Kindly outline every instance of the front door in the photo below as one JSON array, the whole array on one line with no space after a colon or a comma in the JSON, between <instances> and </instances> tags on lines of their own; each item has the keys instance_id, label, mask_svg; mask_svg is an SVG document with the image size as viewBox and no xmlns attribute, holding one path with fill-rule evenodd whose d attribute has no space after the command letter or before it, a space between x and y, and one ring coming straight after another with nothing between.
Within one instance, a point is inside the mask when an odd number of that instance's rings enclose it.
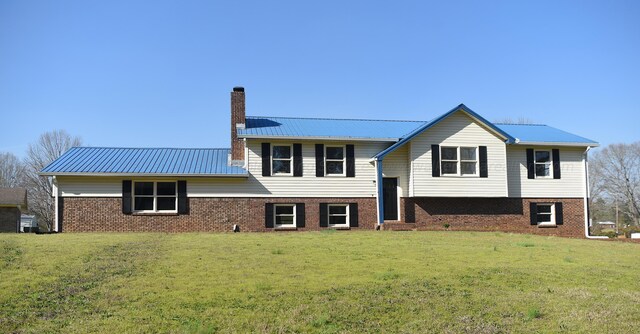
<instances>
[{"instance_id":1,"label":"front door","mask_svg":"<svg viewBox=\"0 0 640 334\"><path fill-rule=\"evenodd\" d=\"M385 220L398 220L398 208L397 185L398 181L397 178L383 178L383 185L384 217Z\"/></svg>"}]
</instances>

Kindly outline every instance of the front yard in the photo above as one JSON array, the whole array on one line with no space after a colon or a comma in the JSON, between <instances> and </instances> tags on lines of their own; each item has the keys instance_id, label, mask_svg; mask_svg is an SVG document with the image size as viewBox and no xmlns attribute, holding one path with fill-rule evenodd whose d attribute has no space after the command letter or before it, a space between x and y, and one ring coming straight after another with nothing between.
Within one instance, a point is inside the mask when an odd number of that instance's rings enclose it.
<instances>
[{"instance_id":1,"label":"front yard","mask_svg":"<svg viewBox=\"0 0 640 334\"><path fill-rule=\"evenodd\" d=\"M545 332L637 333L640 325L640 244L492 233L456 232L368 232L326 231L301 233L178 234L110 234L0 235L0 332L39 333L137 333L174 332L179 333L244 332L433 332L456 333Z\"/></svg>"}]
</instances>

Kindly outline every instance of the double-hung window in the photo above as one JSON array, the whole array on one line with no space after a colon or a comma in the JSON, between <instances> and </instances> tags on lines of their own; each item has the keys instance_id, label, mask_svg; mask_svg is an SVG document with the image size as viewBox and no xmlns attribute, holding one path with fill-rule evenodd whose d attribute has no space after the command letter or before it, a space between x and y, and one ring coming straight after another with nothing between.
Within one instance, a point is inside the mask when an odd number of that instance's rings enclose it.
<instances>
[{"instance_id":1,"label":"double-hung window","mask_svg":"<svg viewBox=\"0 0 640 334\"><path fill-rule=\"evenodd\" d=\"M326 175L345 175L345 146L325 146L325 167Z\"/></svg>"},{"instance_id":2,"label":"double-hung window","mask_svg":"<svg viewBox=\"0 0 640 334\"><path fill-rule=\"evenodd\" d=\"M441 167L442 175L462 176L477 175L477 166L478 162L477 155L477 147L443 147L441 149Z\"/></svg>"},{"instance_id":3,"label":"double-hung window","mask_svg":"<svg viewBox=\"0 0 640 334\"><path fill-rule=\"evenodd\" d=\"M328 221L329 227L349 227L349 204L328 204Z\"/></svg>"},{"instance_id":4,"label":"double-hung window","mask_svg":"<svg viewBox=\"0 0 640 334\"><path fill-rule=\"evenodd\" d=\"M134 191L133 195L134 207L134 211L139 212L177 212L177 203L176 182L172 181L173 182L134 182Z\"/></svg>"},{"instance_id":5,"label":"double-hung window","mask_svg":"<svg viewBox=\"0 0 640 334\"><path fill-rule=\"evenodd\" d=\"M537 206L536 218L537 224L540 227L552 226L556 226L554 211L554 204L548 204L538 203Z\"/></svg>"},{"instance_id":6,"label":"double-hung window","mask_svg":"<svg viewBox=\"0 0 640 334\"><path fill-rule=\"evenodd\" d=\"M535 176L538 178L544 178L552 176L551 171L551 152L543 150L544 151L535 151Z\"/></svg>"},{"instance_id":7,"label":"double-hung window","mask_svg":"<svg viewBox=\"0 0 640 334\"><path fill-rule=\"evenodd\" d=\"M272 158L272 175L292 175L292 151L291 146L287 145L273 145Z\"/></svg>"},{"instance_id":8,"label":"double-hung window","mask_svg":"<svg viewBox=\"0 0 640 334\"><path fill-rule=\"evenodd\" d=\"M274 204L274 223L276 228L281 227L296 227L296 204Z\"/></svg>"}]
</instances>

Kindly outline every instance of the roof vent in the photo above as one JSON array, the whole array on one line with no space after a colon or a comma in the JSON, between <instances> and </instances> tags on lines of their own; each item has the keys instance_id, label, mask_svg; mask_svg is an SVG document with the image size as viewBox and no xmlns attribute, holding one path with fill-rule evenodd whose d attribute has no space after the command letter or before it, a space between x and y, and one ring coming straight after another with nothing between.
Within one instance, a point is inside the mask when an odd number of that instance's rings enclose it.
<instances>
[{"instance_id":1,"label":"roof vent","mask_svg":"<svg viewBox=\"0 0 640 334\"><path fill-rule=\"evenodd\" d=\"M235 92L244 92L244 87L236 86L238 87L234 87L233 90Z\"/></svg>"}]
</instances>

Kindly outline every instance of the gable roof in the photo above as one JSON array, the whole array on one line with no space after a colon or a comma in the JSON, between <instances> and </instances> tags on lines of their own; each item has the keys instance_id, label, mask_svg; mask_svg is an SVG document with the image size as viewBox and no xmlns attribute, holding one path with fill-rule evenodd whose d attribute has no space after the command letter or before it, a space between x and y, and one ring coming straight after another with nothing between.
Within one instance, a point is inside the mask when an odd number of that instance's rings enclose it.
<instances>
[{"instance_id":1,"label":"gable roof","mask_svg":"<svg viewBox=\"0 0 640 334\"><path fill-rule=\"evenodd\" d=\"M567 132L550 126L537 124L497 124L495 125L515 138L515 143L521 145L550 145L554 144L584 146L598 146L598 143L592 140L576 135Z\"/></svg>"},{"instance_id":2,"label":"gable roof","mask_svg":"<svg viewBox=\"0 0 640 334\"><path fill-rule=\"evenodd\" d=\"M228 165L229 149L159 148L118 148L96 147L73 147L41 171L40 175L97 175L120 176L154 176L158 175L167 176L248 176L248 171L242 168Z\"/></svg>"},{"instance_id":3,"label":"gable roof","mask_svg":"<svg viewBox=\"0 0 640 334\"><path fill-rule=\"evenodd\" d=\"M511 143L515 141L513 137L464 105L465 104L461 104L446 113L424 124L420 127L416 129L391 146L375 155L372 159L381 159L388 154L392 152L426 130L432 127L453 114L460 111L465 113L469 116L483 125L491 132L498 136L503 138L507 143Z\"/></svg>"},{"instance_id":4,"label":"gable roof","mask_svg":"<svg viewBox=\"0 0 640 334\"><path fill-rule=\"evenodd\" d=\"M360 140L396 142L406 134L423 125L424 121L373 120L359 119L300 118L288 117L246 116L245 129L237 129L238 138L260 138L299 139Z\"/></svg>"},{"instance_id":5,"label":"gable roof","mask_svg":"<svg viewBox=\"0 0 640 334\"><path fill-rule=\"evenodd\" d=\"M18 206L27 207L27 193L26 189L22 188L0 188L0 206Z\"/></svg>"}]
</instances>

